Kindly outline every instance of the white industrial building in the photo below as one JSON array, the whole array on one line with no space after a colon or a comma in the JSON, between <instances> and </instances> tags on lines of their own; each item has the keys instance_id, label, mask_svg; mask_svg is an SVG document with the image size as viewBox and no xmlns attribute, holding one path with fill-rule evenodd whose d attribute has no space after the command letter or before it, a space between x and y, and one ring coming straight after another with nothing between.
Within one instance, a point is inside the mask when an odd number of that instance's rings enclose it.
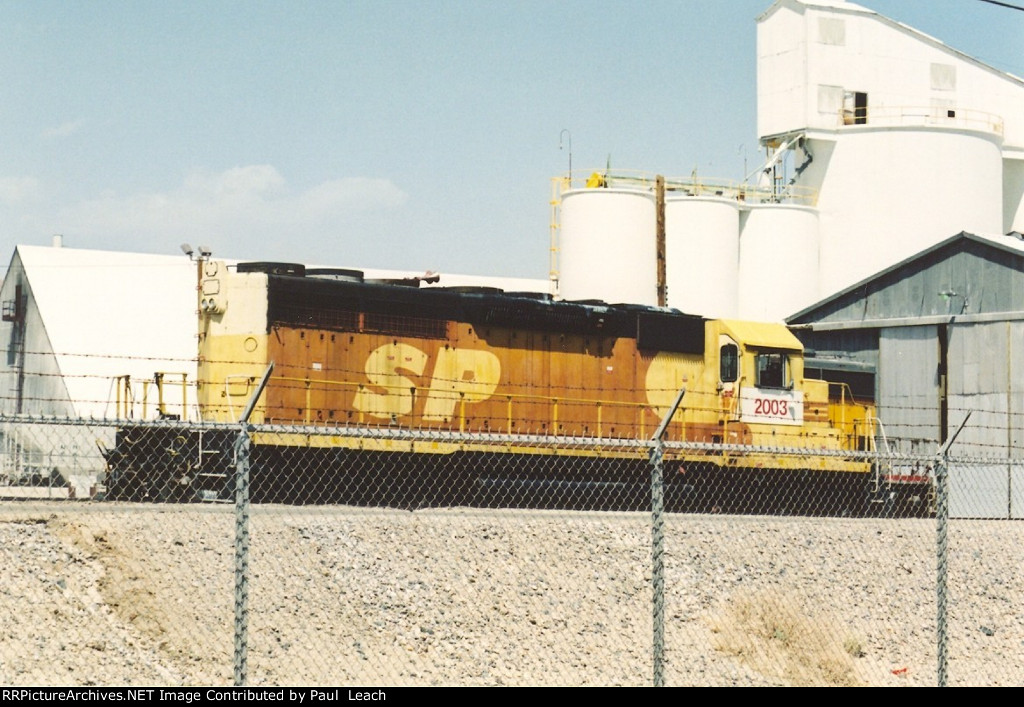
<instances>
[{"instance_id":1,"label":"white industrial building","mask_svg":"<svg viewBox=\"0 0 1024 707\"><path fill-rule=\"evenodd\" d=\"M653 179L621 174L597 175L587 187L567 183L559 196L558 283L563 298L666 305L695 314L775 321L959 232L1003 233L1024 230L1024 80L995 69L912 28L853 3L828 0L778 0L757 19L757 130L768 157L756 183L745 184L669 178L663 201L658 201ZM659 278L659 210L663 215L663 277Z\"/></svg>"},{"instance_id":2,"label":"white industrial building","mask_svg":"<svg viewBox=\"0 0 1024 707\"><path fill-rule=\"evenodd\" d=\"M149 407L144 417L156 417L156 392L143 390L142 381L153 380L156 372L166 373L167 379L194 383L196 366L196 265L185 257L21 245L16 248L0 291L3 308L0 338L5 344L7 365L0 369L0 413L104 418L117 416L118 380L128 375L136 381L132 395L135 416L143 417L143 397ZM167 386L166 414L184 415L181 385Z\"/></svg>"}]
</instances>

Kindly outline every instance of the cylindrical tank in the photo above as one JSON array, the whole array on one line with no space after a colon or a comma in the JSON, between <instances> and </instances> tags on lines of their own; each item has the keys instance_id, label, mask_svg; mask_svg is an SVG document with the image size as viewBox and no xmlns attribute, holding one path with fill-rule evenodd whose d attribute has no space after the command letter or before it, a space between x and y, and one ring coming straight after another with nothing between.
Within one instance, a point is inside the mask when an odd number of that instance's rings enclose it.
<instances>
[{"instance_id":1,"label":"cylindrical tank","mask_svg":"<svg viewBox=\"0 0 1024 707\"><path fill-rule=\"evenodd\" d=\"M738 290L738 318L757 321L780 321L815 302L818 296L819 219L817 211L810 207L777 203L753 204L742 213L740 221L740 248Z\"/></svg>"},{"instance_id":2,"label":"cylindrical tank","mask_svg":"<svg viewBox=\"0 0 1024 707\"><path fill-rule=\"evenodd\" d=\"M812 139L808 144L815 158L804 177L821 183L808 185L819 190L818 207L821 217L821 297L827 296L874 274L960 232L1002 233L1004 224L1002 140L996 133L926 126L847 126L831 140Z\"/></svg>"},{"instance_id":3,"label":"cylindrical tank","mask_svg":"<svg viewBox=\"0 0 1024 707\"><path fill-rule=\"evenodd\" d=\"M571 190L563 194L560 210L559 281L561 297L566 300L599 299L611 303L657 305L656 221L654 193L638 189L609 188Z\"/></svg>"},{"instance_id":4,"label":"cylindrical tank","mask_svg":"<svg viewBox=\"0 0 1024 707\"><path fill-rule=\"evenodd\" d=\"M736 200L718 197L668 196L665 203L667 305L685 312L715 318L735 318L738 314L737 284L739 263L739 206Z\"/></svg>"}]
</instances>

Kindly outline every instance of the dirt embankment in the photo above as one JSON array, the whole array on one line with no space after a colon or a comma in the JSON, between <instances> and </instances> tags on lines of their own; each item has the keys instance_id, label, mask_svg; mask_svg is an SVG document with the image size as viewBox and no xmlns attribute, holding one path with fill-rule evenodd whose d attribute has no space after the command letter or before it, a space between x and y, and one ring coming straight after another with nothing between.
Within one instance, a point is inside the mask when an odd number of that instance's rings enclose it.
<instances>
[{"instance_id":1,"label":"dirt embankment","mask_svg":"<svg viewBox=\"0 0 1024 707\"><path fill-rule=\"evenodd\" d=\"M645 685L653 679L649 518L643 514L592 514L459 510L405 512L330 508L255 508L251 524L248 673L250 684L505 685ZM667 685L930 685L936 682L935 522L671 516L665 530ZM10 685L220 685L231 684L234 618L234 517L231 508L81 504L0 506L0 562L5 569L0 598L0 682ZM1024 683L1024 615L1018 610L1024 584L1016 554L1024 544L1024 524L973 521L950 526L950 684L987 685Z\"/></svg>"}]
</instances>

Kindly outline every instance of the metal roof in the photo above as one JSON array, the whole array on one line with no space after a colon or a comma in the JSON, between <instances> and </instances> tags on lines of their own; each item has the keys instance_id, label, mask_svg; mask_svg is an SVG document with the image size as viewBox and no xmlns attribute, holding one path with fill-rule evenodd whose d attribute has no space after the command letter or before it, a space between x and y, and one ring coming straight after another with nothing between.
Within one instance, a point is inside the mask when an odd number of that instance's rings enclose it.
<instances>
[{"instance_id":1,"label":"metal roof","mask_svg":"<svg viewBox=\"0 0 1024 707\"><path fill-rule=\"evenodd\" d=\"M803 350L803 345L791 332L781 325L773 323L764 323L733 320L721 320L722 330L729 334L738 341L749 347L773 348L788 350Z\"/></svg>"},{"instance_id":2,"label":"metal roof","mask_svg":"<svg viewBox=\"0 0 1024 707\"><path fill-rule=\"evenodd\" d=\"M879 321L895 318L906 318L922 324L921 317L1004 317L1024 310L1024 241L1015 235L980 234L961 232L929 247L788 317L787 323Z\"/></svg>"},{"instance_id":3,"label":"metal roof","mask_svg":"<svg viewBox=\"0 0 1024 707\"><path fill-rule=\"evenodd\" d=\"M950 46L939 39L919 30L861 5L843 0L777 0L755 19L760 22L782 7L788 7L799 12L801 7L836 12L851 15L869 16L900 30L961 59L996 74L1018 83L1024 83L1024 78L996 68L976 58Z\"/></svg>"}]
</instances>

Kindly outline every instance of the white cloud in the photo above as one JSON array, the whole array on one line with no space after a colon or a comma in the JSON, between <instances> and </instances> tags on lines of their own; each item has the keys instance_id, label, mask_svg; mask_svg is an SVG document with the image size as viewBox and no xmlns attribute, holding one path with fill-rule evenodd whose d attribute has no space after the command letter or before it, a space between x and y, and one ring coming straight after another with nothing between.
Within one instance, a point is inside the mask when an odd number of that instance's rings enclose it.
<instances>
[{"instance_id":1,"label":"white cloud","mask_svg":"<svg viewBox=\"0 0 1024 707\"><path fill-rule=\"evenodd\" d=\"M370 213L399 207L408 196L388 179L346 178L327 181L301 192L290 190L283 176L271 165L249 165L218 172L196 172L188 175L179 187L170 191L123 195L107 192L99 196L62 209L59 218L64 234L78 233L94 244L101 240L109 247L140 249L139 238L148 244L164 241L175 244L182 240L211 242L225 255L253 257L253 244L287 241L298 238L314 247L317 239L335 237L345 224Z\"/></svg>"},{"instance_id":2,"label":"white cloud","mask_svg":"<svg viewBox=\"0 0 1024 707\"><path fill-rule=\"evenodd\" d=\"M31 177L0 177L0 202L7 204L17 204L36 200L40 194L40 185L38 179Z\"/></svg>"},{"instance_id":3,"label":"white cloud","mask_svg":"<svg viewBox=\"0 0 1024 707\"><path fill-rule=\"evenodd\" d=\"M406 196L401 190L388 180L367 178L345 178L325 182L305 192L299 197L298 202L307 213L320 215L327 218L334 209L342 208L351 211L364 211L386 208L404 203Z\"/></svg>"},{"instance_id":4,"label":"white cloud","mask_svg":"<svg viewBox=\"0 0 1024 707\"><path fill-rule=\"evenodd\" d=\"M285 186L285 179L271 165L254 165L232 168L219 173L196 172L188 175L181 192L201 199L229 199L235 197L247 198L280 194Z\"/></svg>"},{"instance_id":5,"label":"white cloud","mask_svg":"<svg viewBox=\"0 0 1024 707\"><path fill-rule=\"evenodd\" d=\"M68 137L78 132L85 123L81 119L74 121L69 121L55 127L47 129L43 131L43 136L47 138L63 138Z\"/></svg>"}]
</instances>

